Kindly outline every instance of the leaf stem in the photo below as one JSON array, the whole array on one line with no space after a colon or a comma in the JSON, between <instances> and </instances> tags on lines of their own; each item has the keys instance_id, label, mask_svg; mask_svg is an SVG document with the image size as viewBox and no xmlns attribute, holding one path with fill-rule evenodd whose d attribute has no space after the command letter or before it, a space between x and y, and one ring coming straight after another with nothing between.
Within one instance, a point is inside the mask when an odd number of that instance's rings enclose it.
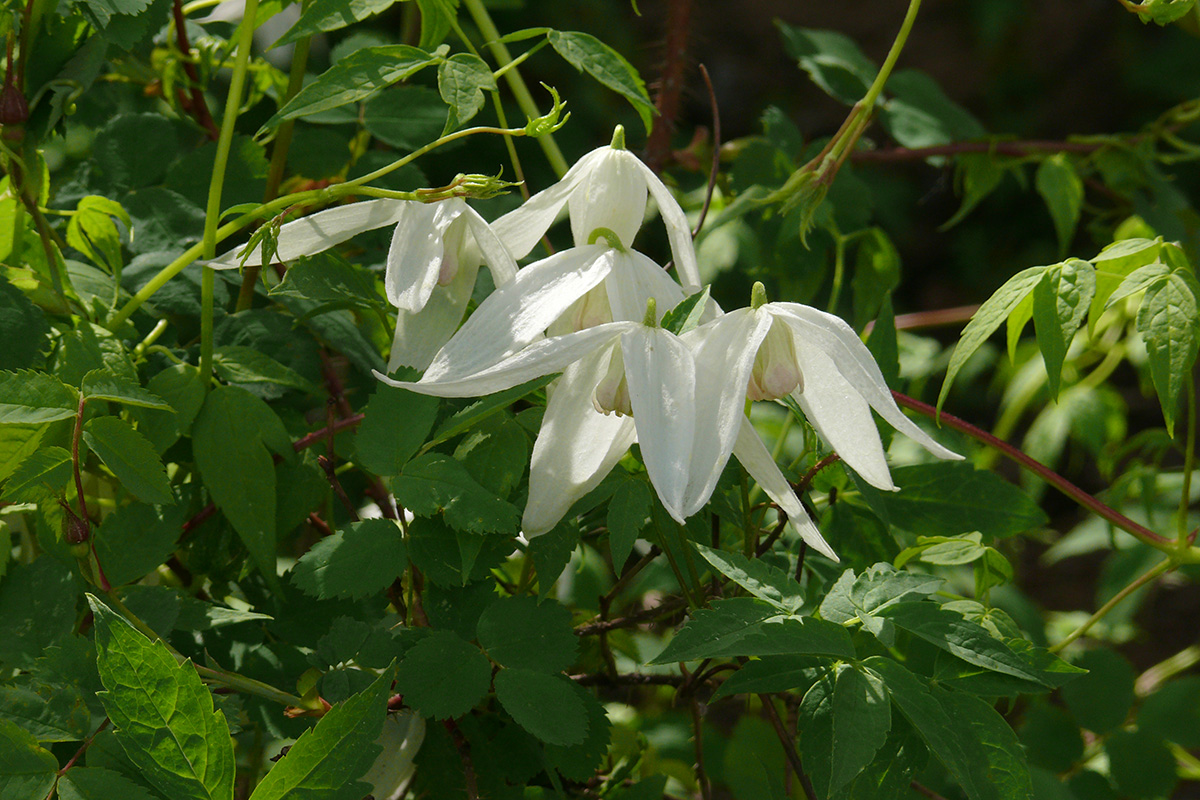
<instances>
[{"instance_id":1,"label":"leaf stem","mask_svg":"<svg viewBox=\"0 0 1200 800\"><path fill-rule=\"evenodd\" d=\"M1192 478L1195 462L1196 430L1196 396L1194 380L1189 373L1185 382L1185 389L1187 416L1186 422L1187 430L1183 470L1183 479L1177 523L1178 527L1177 538L1180 547L1185 547L1189 545L1188 512L1191 502L1190 498Z\"/></svg>"},{"instance_id":2,"label":"leaf stem","mask_svg":"<svg viewBox=\"0 0 1200 800\"><path fill-rule=\"evenodd\" d=\"M1177 566L1175 560L1168 557L1134 580L1115 595L1081 625L1065 638L1049 648L1050 652L1058 652L1083 635L1094 625L1136 590Z\"/></svg>"},{"instance_id":3,"label":"leaf stem","mask_svg":"<svg viewBox=\"0 0 1200 800\"><path fill-rule=\"evenodd\" d=\"M786 756L793 771L800 782L807 800L817 800L815 789L810 779L804 770L800 756L795 747L793 739L788 733L777 711L774 706L772 697L768 694L758 694L763 705L763 709L783 748Z\"/></svg>"}]
</instances>

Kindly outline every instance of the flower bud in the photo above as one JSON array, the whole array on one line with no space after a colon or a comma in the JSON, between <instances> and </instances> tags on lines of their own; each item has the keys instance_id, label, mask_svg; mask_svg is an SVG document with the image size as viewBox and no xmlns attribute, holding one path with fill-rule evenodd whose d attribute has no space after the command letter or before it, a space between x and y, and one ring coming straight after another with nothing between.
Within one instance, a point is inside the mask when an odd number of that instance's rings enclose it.
<instances>
[{"instance_id":1,"label":"flower bud","mask_svg":"<svg viewBox=\"0 0 1200 800\"><path fill-rule=\"evenodd\" d=\"M23 124L29 118L29 109L27 101L22 91L12 83L11 78L5 81L3 89L0 93L0 125L6 126Z\"/></svg>"},{"instance_id":2,"label":"flower bud","mask_svg":"<svg viewBox=\"0 0 1200 800\"><path fill-rule=\"evenodd\" d=\"M63 506L66 516L66 520L64 526L63 537L66 542L71 545L75 545L85 543L90 539L90 524L84 519L75 514L69 507Z\"/></svg>"},{"instance_id":3,"label":"flower bud","mask_svg":"<svg viewBox=\"0 0 1200 800\"><path fill-rule=\"evenodd\" d=\"M792 333L785 323L774 320L756 355L748 385L747 396L752 400L777 400L796 391L803 391L803 376L798 365Z\"/></svg>"},{"instance_id":4,"label":"flower bud","mask_svg":"<svg viewBox=\"0 0 1200 800\"><path fill-rule=\"evenodd\" d=\"M625 374L621 347L619 343L614 346L611 358L605 374L593 392L593 406L597 412L606 415L614 413L620 416L633 416L628 384Z\"/></svg>"}]
</instances>

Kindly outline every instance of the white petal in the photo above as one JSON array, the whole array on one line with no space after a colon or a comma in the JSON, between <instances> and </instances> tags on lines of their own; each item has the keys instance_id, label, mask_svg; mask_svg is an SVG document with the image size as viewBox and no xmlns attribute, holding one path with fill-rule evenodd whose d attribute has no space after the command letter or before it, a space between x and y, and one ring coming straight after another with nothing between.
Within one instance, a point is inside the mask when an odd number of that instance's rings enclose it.
<instances>
[{"instance_id":1,"label":"white petal","mask_svg":"<svg viewBox=\"0 0 1200 800\"><path fill-rule=\"evenodd\" d=\"M850 327L838 317L807 306L791 303L774 303L763 306L784 319L806 346L819 347L828 355L846 380L887 422L940 458L960 461L963 457L941 446L907 417L897 406L871 353Z\"/></svg>"},{"instance_id":2,"label":"white petal","mask_svg":"<svg viewBox=\"0 0 1200 800\"><path fill-rule=\"evenodd\" d=\"M690 466L684 510L688 516L697 512L709 499L734 447L744 420L746 387L757 351L771 325L771 315L744 308L730 313L716 321L685 334L682 340L693 350L696 366L696 417L697 433Z\"/></svg>"},{"instance_id":3,"label":"white petal","mask_svg":"<svg viewBox=\"0 0 1200 800\"><path fill-rule=\"evenodd\" d=\"M788 516L788 520L806 543L835 562L839 560L794 493L748 419L744 418L733 453L745 469L764 491Z\"/></svg>"},{"instance_id":4,"label":"white petal","mask_svg":"<svg viewBox=\"0 0 1200 800\"><path fill-rule=\"evenodd\" d=\"M691 232L684 212L667 187L645 164L638 159L637 163L644 175L648 189L657 204L666 228L678 276L686 294L692 294L701 289L701 282Z\"/></svg>"},{"instance_id":5,"label":"white petal","mask_svg":"<svg viewBox=\"0 0 1200 800\"><path fill-rule=\"evenodd\" d=\"M597 486L627 451L634 440L634 422L628 417L599 414L592 406L591 395L613 349L609 348L600 350L567 367L560 378L554 383L531 458L528 500L521 527L528 538L552 530L574 502Z\"/></svg>"},{"instance_id":6,"label":"white petal","mask_svg":"<svg viewBox=\"0 0 1200 800\"><path fill-rule=\"evenodd\" d=\"M492 223L492 228L514 257L520 259L529 253L554 222L558 214L580 182L593 167L599 153L606 148L599 148L584 156L572 166L558 183L534 195L518 208L502 216Z\"/></svg>"},{"instance_id":7,"label":"white petal","mask_svg":"<svg viewBox=\"0 0 1200 800\"><path fill-rule=\"evenodd\" d=\"M644 219L647 205L647 188L645 178L636 165L642 163L630 152L606 147L598 149L593 167L584 177L569 198L568 206L573 238L576 245L587 244L591 234L596 228L604 227L614 232L626 248L630 247Z\"/></svg>"},{"instance_id":8,"label":"white petal","mask_svg":"<svg viewBox=\"0 0 1200 800\"><path fill-rule=\"evenodd\" d=\"M681 524L685 518L683 506L695 429L694 402L696 388L694 360L686 345L676 336L662 329L638 325L622 335L621 342L632 409L643 459L650 478L666 510Z\"/></svg>"},{"instance_id":9,"label":"white petal","mask_svg":"<svg viewBox=\"0 0 1200 800\"><path fill-rule=\"evenodd\" d=\"M591 328L575 333L538 341L499 363L488 365L478 371L466 373L452 365L454 372L430 378L431 368L419 382L395 381L377 372L376 376L387 383L424 394L443 397L475 397L502 391L532 379L560 371L598 348L605 346L622 333L639 323L618 322Z\"/></svg>"},{"instance_id":10,"label":"white petal","mask_svg":"<svg viewBox=\"0 0 1200 800\"><path fill-rule=\"evenodd\" d=\"M614 319L641 321L645 318L647 301L651 296L656 300L658 319L685 298L683 291L664 269L646 256L636 251L630 250L625 253L614 253L612 271L605 281L605 287Z\"/></svg>"},{"instance_id":11,"label":"white petal","mask_svg":"<svg viewBox=\"0 0 1200 800\"><path fill-rule=\"evenodd\" d=\"M406 202L395 228L388 254L384 284L388 301L402 310L415 313L423 308L437 282L442 262L450 248L452 257L457 257L457 248L446 241L447 229L467 208L462 198L452 198L435 203Z\"/></svg>"},{"instance_id":12,"label":"white petal","mask_svg":"<svg viewBox=\"0 0 1200 800\"><path fill-rule=\"evenodd\" d=\"M485 264L487 264L492 275L495 286L502 286L515 278L517 267L512 255L486 221L470 206L466 206L463 215Z\"/></svg>"},{"instance_id":13,"label":"white petal","mask_svg":"<svg viewBox=\"0 0 1200 800\"><path fill-rule=\"evenodd\" d=\"M459 272L449 286L435 288L424 307L414 314L401 310L397 316L395 331L387 368L390 373L400 366L410 366L420 370L425 370L438 352L453 335L464 315L474 287L478 269L478 264L468 263L460 266Z\"/></svg>"},{"instance_id":14,"label":"white petal","mask_svg":"<svg viewBox=\"0 0 1200 800\"><path fill-rule=\"evenodd\" d=\"M886 491L895 491L877 427L867 402L845 378L827 354L797 337L795 341L797 360L804 379L803 390L791 394L817 432L838 454L842 461L875 487Z\"/></svg>"},{"instance_id":15,"label":"white petal","mask_svg":"<svg viewBox=\"0 0 1200 800\"><path fill-rule=\"evenodd\" d=\"M299 257L319 253L360 233L395 223L402 212L404 201L383 198L331 208L285 224L279 229L276 261L289 262ZM231 269L241 266L243 246L221 255L206 264L215 269ZM256 245L245 262L250 265L261 265L261 250Z\"/></svg>"},{"instance_id":16,"label":"white petal","mask_svg":"<svg viewBox=\"0 0 1200 800\"><path fill-rule=\"evenodd\" d=\"M599 283L611 271L613 251L603 246L568 249L519 270L515 279L494 291L477 309L433 361L426 376L431 379L453 374L470 374L507 357L534 340L576 300Z\"/></svg>"}]
</instances>

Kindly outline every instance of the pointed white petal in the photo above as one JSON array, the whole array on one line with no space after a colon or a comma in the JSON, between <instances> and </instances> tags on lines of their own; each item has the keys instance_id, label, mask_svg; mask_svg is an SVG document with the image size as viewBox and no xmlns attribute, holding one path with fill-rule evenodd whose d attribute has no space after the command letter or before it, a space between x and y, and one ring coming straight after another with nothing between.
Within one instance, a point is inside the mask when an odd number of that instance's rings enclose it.
<instances>
[{"instance_id":1,"label":"pointed white petal","mask_svg":"<svg viewBox=\"0 0 1200 800\"><path fill-rule=\"evenodd\" d=\"M612 352L612 348L599 350L566 368L561 378L554 383L531 458L528 499L521 527L528 538L541 535L554 527L574 502L597 486L627 451L634 440L634 422L628 417L599 414L592 406L591 396Z\"/></svg>"},{"instance_id":2,"label":"pointed white petal","mask_svg":"<svg viewBox=\"0 0 1200 800\"><path fill-rule=\"evenodd\" d=\"M748 419L744 418L733 453L749 474L775 503L788 515L788 520L806 543L835 562L840 561L794 493Z\"/></svg>"},{"instance_id":3,"label":"pointed white petal","mask_svg":"<svg viewBox=\"0 0 1200 800\"><path fill-rule=\"evenodd\" d=\"M586 155L573 165L558 183L534 195L518 208L502 216L492 223L492 228L514 257L520 259L529 253L553 223L570 196L580 182L592 168L599 152L605 148L599 148Z\"/></svg>"},{"instance_id":4,"label":"pointed white petal","mask_svg":"<svg viewBox=\"0 0 1200 800\"><path fill-rule=\"evenodd\" d=\"M682 340L693 350L696 366L696 416L697 434L689 470L684 509L687 516L695 513L707 503L734 447L743 423L747 383L757 351L771 325L771 315L745 308L730 313L716 321L685 334Z\"/></svg>"},{"instance_id":5,"label":"pointed white petal","mask_svg":"<svg viewBox=\"0 0 1200 800\"><path fill-rule=\"evenodd\" d=\"M443 397L475 397L502 391L535 378L561 371L568 365L584 357L599 347L603 347L637 323L618 322L587 329L574 334L538 341L506 359L474 372L466 373L452 366L453 372L431 377L432 367L419 382L397 382L376 372L376 376L387 383L424 394Z\"/></svg>"},{"instance_id":6,"label":"pointed white petal","mask_svg":"<svg viewBox=\"0 0 1200 800\"><path fill-rule=\"evenodd\" d=\"M820 349L807 344L797 337L795 341L797 360L803 379L803 390L791 394L817 432L838 454L844 462L872 486L887 491L895 491L878 431L868 404L853 386L848 383L832 360Z\"/></svg>"},{"instance_id":7,"label":"pointed white petal","mask_svg":"<svg viewBox=\"0 0 1200 800\"><path fill-rule=\"evenodd\" d=\"M695 383L695 364L691 353L678 337L662 329L636 325L621 336L621 344L632 409L643 458L650 478L664 506L674 519L682 523L685 518L683 506L693 442L696 435L694 411Z\"/></svg>"},{"instance_id":8,"label":"pointed white petal","mask_svg":"<svg viewBox=\"0 0 1200 800\"><path fill-rule=\"evenodd\" d=\"M587 244L591 234L596 228L604 227L614 232L626 248L630 247L644 219L647 205L647 191L646 180L637 165L641 163L631 152L604 147L598 150L592 167L569 197L568 207L573 238L576 245Z\"/></svg>"},{"instance_id":9,"label":"pointed white petal","mask_svg":"<svg viewBox=\"0 0 1200 800\"><path fill-rule=\"evenodd\" d=\"M305 256L319 253L360 233L395 223L402 212L404 201L384 198L331 208L285 224L279 230L276 260L286 262ZM242 261L242 246L219 256L206 264L215 269L229 269L239 267ZM261 264L261 249L255 246L245 264L252 265Z\"/></svg>"},{"instance_id":10,"label":"pointed white petal","mask_svg":"<svg viewBox=\"0 0 1200 800\"><path fill-rule=\"evenodd\" d=\"M791 303L774 303L764 306L782 318L806 345L821 348L831 359L843 376L866 401L891 425L920 444L941 459L958 460L964 458L940 445L902 413L896 404L874 359L865 345L848 325L838 317L807 306Z\"/></svg>"},{"instance_id":11,"label":"pointed white petal","mask_svg":"<svg viewBox=\"0 0 1200 800\"><path fill-rule=\"evenodd\" d=\"M514 258L486 221L470 206L466 206L463 215L464 219L472 234L475 244L492 274L495 286L500 287L515 278L517 269Z\"/></svg>"},{"instance_id":12,"label":"pointed white petal","mask_svg":"<svg viewBox=\"0 0 1200 800\"><path fill-rule=\"evenodd\" d=\"M659 318L684 299L683 291L664 269L646 256L636 251L628 249L627 253L614 253L612 271L605 281L605 287L614 319L641 321L645 317L647 301L651 296L655 299Z\"/></svg>"},{"instance_id":13,"label":"pointed white petal","mask_svg":"<svg viewBox=\"0 0 1200 800\"><path fill-rule=\"evenodd\" d=\"M611 271L613 251L603 246L568 249L526 267L512 280L492 293L477 309L433 361L427 374L427 379L474 373L509 356L535 339L576 300L599 283Z\"/></svg>"},{"instance_id":14,"label":"pointed white petal","mask_svg":"<svg viewBox=\"0 0 1200 800\"><path fill-rule=\"evenodd\" d=\"M388 300L403 311L414 313L422 309L438 281L444 257L457 258L457 248L447 241L447 231L467 207L461 198L451 198L437 203L406 202L393 233L386 264L385 287Z\"/></svg>"},{"instance_id":15,"label":"pointed white petal","mask_svg":"<svg viewBox=\"0 0 1200 800\"><path fill-rule=\"evenodd\" d=\"M638 159L637 164L645 178L648 190L655 200L666 228L678 276L686 294L693 294L702 287L689 225L682 209L669 190L655 174Z\"/></svg>"},{"instance_id":16,"label":"pointed white petal","mask_svg":"<svg viewBox=\"0 0 1200 800\"><path fill-rule=\"evenodd\" d=\"M410 366L423 371L428 367L435 355L453 335L464 315L475 284L478 268L478 264L464 264L452 283L448 286L435 288L424 308L414 314L400 310L397 316L395 332L387 366L389 373L401 366Z\"/></svg>"}]
</instances>

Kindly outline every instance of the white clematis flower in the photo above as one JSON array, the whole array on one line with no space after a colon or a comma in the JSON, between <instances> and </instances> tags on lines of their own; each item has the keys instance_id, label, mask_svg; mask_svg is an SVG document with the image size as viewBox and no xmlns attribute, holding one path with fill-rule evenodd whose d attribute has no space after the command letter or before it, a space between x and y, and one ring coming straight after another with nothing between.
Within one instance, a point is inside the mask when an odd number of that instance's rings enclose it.
<instances>
[{"instance_id":1,"label":"white clematis flower","mask_svg":"<svg viewBox=\"0 0 1200 800\"><path fill-rule=\"evenodd\" d=\"M670 191L648 167L624 147L624 130L618 125L611 144L592 151L575 163L559 182L532 197L518 208L496 220L492 227L517 259L527 255L554 222L564 205L568 208L574 242L578 246L588 244L594 231L601 228L611 230L625 247L631 244L644 218L649 194L654 198L665 225L679 278L687 294L701 290L701 283L689 227L684 213Z\"/></svg>"},{"instance_id":2,"label":"white clematis flower","mask_svg":"<svg viewBox=\"0 0 1200 800\"><path fill-rule=\"evenodd\" d=\"M285 262L321 252L366 231L389 225L396 225L386 263L385 288L388 300L400 310L388 370L404 365L424 369L462 320L480 265L486 262L498 287L512 280L516 273L516 262L485 220L459 196L429 203L389 199L378 199L329 209L283 225L278 232L277 260ZM225 269L262 262L261 247L257 245L247 254L242 246L208 263L212 268Z\"/></svg>"}]
</instances>

